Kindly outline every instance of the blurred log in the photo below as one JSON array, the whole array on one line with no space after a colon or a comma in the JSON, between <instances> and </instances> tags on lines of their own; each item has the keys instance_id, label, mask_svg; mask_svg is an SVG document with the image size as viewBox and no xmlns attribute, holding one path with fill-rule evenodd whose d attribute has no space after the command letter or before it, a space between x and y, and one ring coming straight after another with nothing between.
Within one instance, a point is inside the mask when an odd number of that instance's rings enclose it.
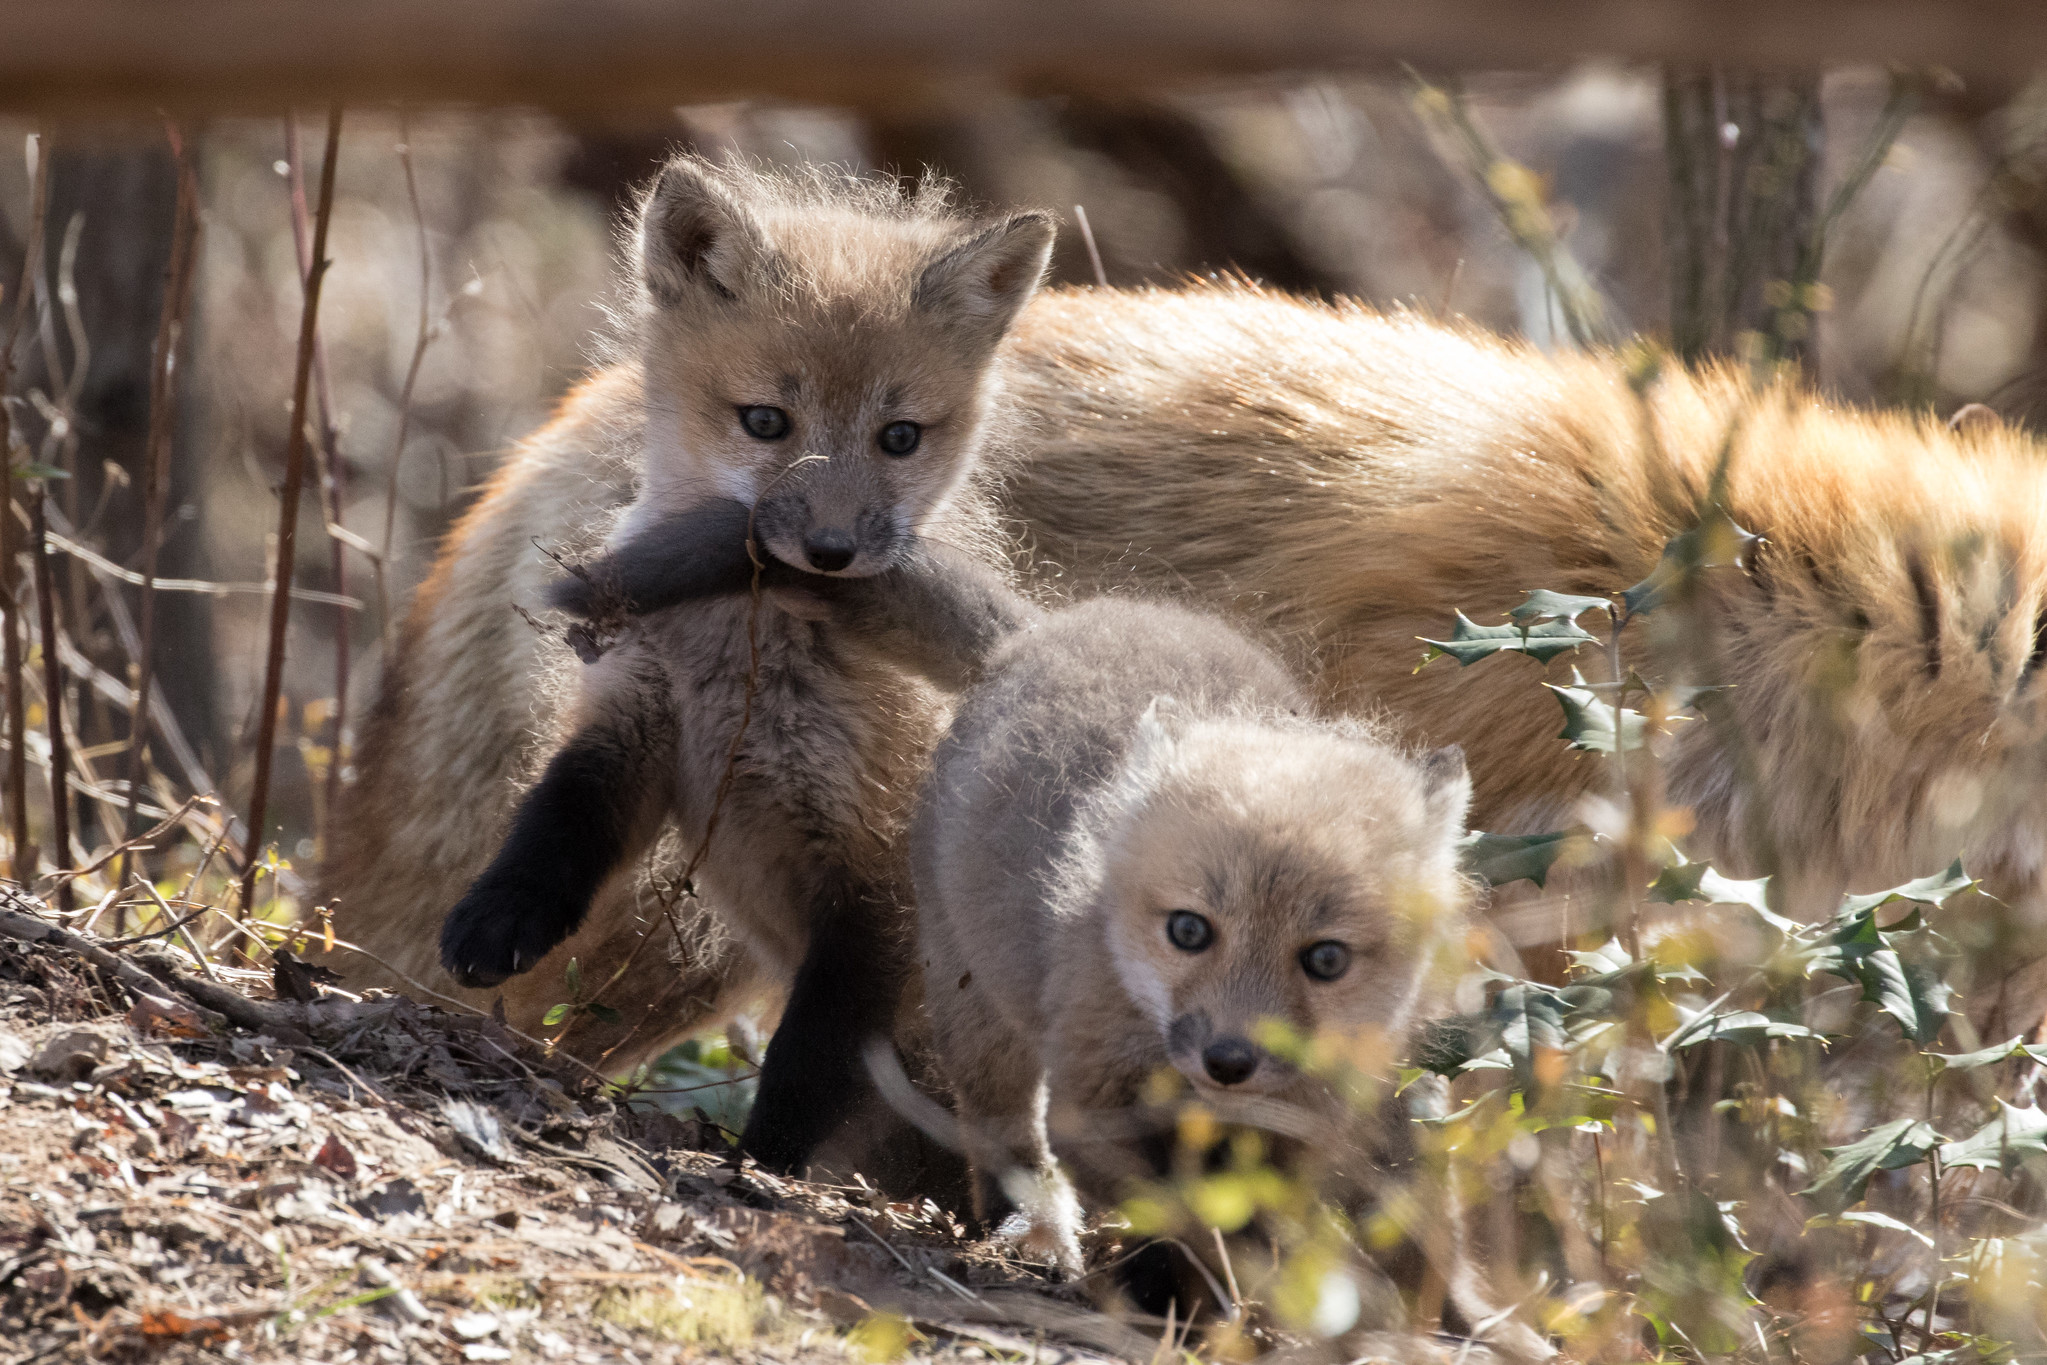
<instances>
[{"instance_id":1,"label":"blurred log","mask_svg":"<svg viewBox=\"0 0 2047 1365\"><path fill-rule=\"evenodd\" d=\"M1972 77L2025 75L2047 52L2047 7L2024 0L1670 0L1443 0L1427 6L1396 0L938 0L758 0L368 0L340 5L297 0L70 0L0 6L0 108L49 112L81 107L270 109L331 101L450 100L594 110L758 95L875 109L914 104L979 86L1115 94L1175 80L1270 71L1382 67L1398 59L1446 67L1537 67L1597 53L1632 59L1786 70L1859 60L1948 67Z\"/></svg>"}]
</instances>

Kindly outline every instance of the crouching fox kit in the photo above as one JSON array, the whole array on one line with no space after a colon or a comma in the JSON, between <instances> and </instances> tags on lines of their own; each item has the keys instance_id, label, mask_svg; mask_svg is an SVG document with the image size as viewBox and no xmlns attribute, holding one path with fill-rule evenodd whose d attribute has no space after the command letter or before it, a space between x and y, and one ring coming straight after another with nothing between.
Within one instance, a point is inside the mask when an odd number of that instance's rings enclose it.
<instances>
[{"instance_id":1,"label":"crouching fox kit","mask_svg":"<svg viewBox=\"0 0 2047 1365\"><path fill-rule=\"evenodd\" d=\"M858 1049L869 1035L891 1033L904 970L901 885L890 837L938 718L932 703L885 663L861 657L830 626L728 600L691 602L643 615L580 676L568 735L519 805L499 851L445 918L441 959L462 985L487 988L537 967L577 930L606 887L628 879L667 821L706 850L695 880L769 978L792 983L742 1145L766 1164L795 1168L845 1119L865 1082ZM720 543L737 552L750 531L770 554L823 575L869 576L889 568L916 534L971 540L972 517L954 512L1002 402L995 348L1042 273L1052 232L1043 214L974 223L948 214L932 192L905 200L870 183L772 177L686 158L670 163L645 197L633 243L641 283L630 316L638 364L638 489L614 536L629 539L644 522L707 502L728 509Z\"/></svg>"},{"instance_id":2,"label":"crouching fox kit","mask_svg":"<svg viewBox=\"0 0 2047 1365\"><path fill-rule=\"evenodd\" d=\"M1077 1230L1054 1150L1094 1202L1114 1201L1153 1164L1098 1131L1124 1132L1158 1073L1169 1067L1223 1115L1245 1096L1323 1114L1339 1100L1264 1045L1265 1029L1356 1039L1388 1061L1399 1051L1466 895L1455 860L1470 784L1456 748L1411 758L1362 725L1308 720L1309 700L1274 657L1210 616L1167 606L1101 598L1060 612L996 650L939 748L912 826L912 858L927 1009L987 1218L1016 1197L1041 1240L1067 1268L1078 1268ZM1380 1113L1350 1143L1358 1160L1382 1162L1398 1151L1397 1134Z\"/></svg>"}]
</instances>

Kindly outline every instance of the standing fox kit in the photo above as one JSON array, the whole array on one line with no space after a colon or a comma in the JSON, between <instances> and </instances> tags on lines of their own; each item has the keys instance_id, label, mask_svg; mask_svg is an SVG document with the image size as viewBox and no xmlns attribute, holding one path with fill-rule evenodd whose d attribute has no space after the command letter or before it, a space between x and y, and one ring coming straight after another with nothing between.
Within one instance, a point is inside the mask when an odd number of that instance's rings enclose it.
<instances>
[{"instance_id":1,"label":"standing fox kit","mask_svg":"<svg viewBox=\"0 0 2047 1365\"><path fill-rule=\"evenodd\" d=\"M711 834L697 882L766 976L793 984L742 1145L765 1164L794 1168L844 1119L862 1087L861 1043L889 1030L902 976L901 883L888 838L935 727L935 711L887 665L851 655L833 627L729 599L692 602L645 614L579 678L569 735L519 804L501 848L443 923L441 960L461 984L487 988L532 968L575 932L606 885L631 873L669 819L690 847ZM684 157L669 164L643 201L633 243L640 285L628 314L642 388L640 487L613 538L700 504L726 509L703 553L741 549L748 528L777 559L818 573L857 577L886 571L919 533L961 539L973 529L951 509L997 419L1002 395L995 348L1042 274L1053 230L1043 214L972 223L947 213L932 191L906 200L871 183L777 178Z\"/></svg>"}]
</instances>

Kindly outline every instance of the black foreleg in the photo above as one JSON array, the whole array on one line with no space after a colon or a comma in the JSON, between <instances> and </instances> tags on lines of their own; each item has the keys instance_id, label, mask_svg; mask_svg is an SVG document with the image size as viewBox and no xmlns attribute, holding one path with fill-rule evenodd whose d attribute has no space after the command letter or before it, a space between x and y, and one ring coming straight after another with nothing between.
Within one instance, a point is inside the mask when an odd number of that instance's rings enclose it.
<instances>
[{"instance_id":1,"label":"black foreleg","mask_svg":"<svg viewBox=\"0 0 2047 1365\"><path fill-rule=\"evenodd\" d=\"M907 945L881 895L844 876L833 878L818 896L810 945L793 984L779 1026L770 1041L754 1103L740 1147L770 1170L798 1172L824 1140L832 1135L873 1092L862 1051L869 1038L890 1035L908 967Z\"/></svg>"},{"instance_id":2,"label":"black foreleg","mask_svg":"<svg viewBox=\"0 0 2047 1365\"><path fill-rule=\"evenodd\" d=\"M599 888L639 847L650 812L664 805L660 784L673 756L672 740L663 746L656 726L597 722L578 732L551 760L539 782L523 798L499 853L445 918L441 938L442 964L465 986L488 988L528 969L579 928Z\"/></svg>"}]
</instances>

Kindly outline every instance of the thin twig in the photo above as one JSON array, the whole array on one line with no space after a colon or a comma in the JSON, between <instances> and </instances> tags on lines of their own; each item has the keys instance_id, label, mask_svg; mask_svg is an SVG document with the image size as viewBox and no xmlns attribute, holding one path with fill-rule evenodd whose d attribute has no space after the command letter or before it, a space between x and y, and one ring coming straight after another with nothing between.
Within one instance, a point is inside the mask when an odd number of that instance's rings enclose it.
<instances>
[{"instance_id":1,"label":"thin twig","mask_svg":"<svg viewBox=\"0 0 2047 1365\"><path fill-rule=\"evenodd\" d=\"M345 468L339 450L324 340L316 328L314 336L313 376L318 422L321 481L325 497L334 593L346 595L345 539L333 533L343 528L345 505ZM333 747L325 776L320 826L315 834L325 849L326 822L332 819L339 793L342 728L347 711L351 657L350 621L344 610L335 616L335 694L332 721ZM287 114L284 120L293 240L300 275L303 280L311 265L304 177L295 115Z\"/></svg>"},{"instance_id":2,"label":"thin twig","mask_svg":"<svg viewBox=\"0 0 2047 1365\"><path fill-rule=\"evenodd\" d=\"M165 267L164 293L153 354L149 423L145 463L143 559L138 658L131 661L130 676L134 697L123 776L129 799L129 813L115 885L127 885L139 787L148 746L156 619L156 580L168 487L169 446L175 422L178 376L176 357L184 329L197 227L197 185L177 124L166 122L166 132L177 168L177 187L170 258ZM115 933L125 932L125 912L116 909Z\"/></svg>"},{"instance_id":3,"label":"thin twig","mask_svg":"<svg viewBox=\"0 0 2047 1365\"><path fill-rule=\"evenodd\" d=\"M157 592L187 592L219 597L238 594L271 596L277 587L274 577L263 582L159 578L153 581ZM58 530L48 532L49 548L79 560L95 571L135 586L143 585L146 577L137 571L126 569ZM291 597L295 601L335 606L346 611L361 611L365 604L357 598L311 589L291 587Z\"/></svg>"},{"instance_id":4,"label":"thin twig","mask_svg":"<svg viewBox=\"0 0 2047 1365\"><path fill-rule=\"evenodd\" d=\"M125 858L130 851L159 837L183 822L185 817L197 806L212 803L212 797L195 793L151 829L130 837L83 866L55 874L57 884L85 877L99 870L118 857ZM115 885L125 885L127 878L118 878Z\"/></svg>"},{"instance_id":5,"label":"thin twig","mask_svg":"<svg viewBox=\"0 0 2047 1365\"><path fill-rule=\"evenodd\" d=\"M329 112L311 264L304 279L304 298L296 362L284 484L281 494L266 670L263 685L239 913L246 917L253 910L254 888L264 839L291 594L297 521L303 486L306 445L305 425L313 348L321 286L329 263L325 254L332 213L342 114L338 103Z\"/></svg>"},{"instance_id":6,"label":"thin twig","mask_svg":"<svg viewBox=\"0 0 2047 1365\"><path fill-rule=\"evenodd\" d=\"M71 859L67 780L70 764L63 722L63 672L57 645L55 594L45 536L45 508L48 481L38 479L31 486L31 545L44 671L44 702L50 745L50 773L48 785L52 815L53 865L64 868ZM56 887L57 908L67 913L74 905L69 881Z\"/></svg>"},{"instance_id":7,"label":"thin twig","mask_svg":"<svg viewBox=\"0 0 2047 1365\"><path fill-rule=\"evenodd\" d=\"M14 518L13 435L7 395L12 379L14 347L27 317L33 272L41 256L48 192L46 158L41 153L40 134L29 134L25 148L32 185L30 218L13 318L0 353L0 609L4 611L4 649L0 649L0 666L5 672L7 720L6 735L11 748L7 772L7 803L11 826L11 871L15 881L25 881L34 874L26 793L26 714L20 594L18 529Z\"/></svg>"},{"instance_id":8,"label":"thin twig","mask_svg":"<svg viewBox=\"0 0 2047 1365\"><path fill-rule=\"evenodd\" d=\"M387 473L386 502L381 554L374 560L381 624L387 658L393 646L393 619L388 590L388 572L392 560L400 469L409 429L412 400L418 375L435 330L430 319L431 257L409 142L409 127L403 109L399 110L400 140L396 148L402 167L417 236L421 278L416 339L399 398L397 427Z\"/></svg>"}]
</instances>

